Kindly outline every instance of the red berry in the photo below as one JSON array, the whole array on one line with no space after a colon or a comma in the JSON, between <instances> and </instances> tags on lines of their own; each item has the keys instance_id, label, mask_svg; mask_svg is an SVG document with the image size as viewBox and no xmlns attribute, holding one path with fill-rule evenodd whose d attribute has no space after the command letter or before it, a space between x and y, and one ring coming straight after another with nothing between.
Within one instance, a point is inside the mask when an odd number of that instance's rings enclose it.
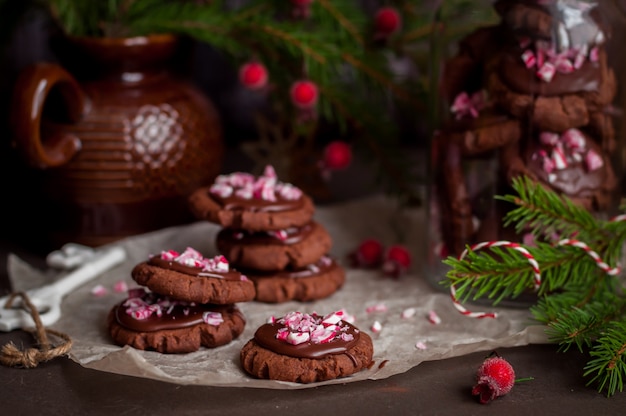
<instances>
[{"instance_id":1,"label":"red berry","mask_svg":"<svg viewBox=\"0 0 626 416\"><path fill-rule=\"evenodd\" d=\"M383 36L389 36L400 30L402 22L400 14L395 8L391 7L382 7L376 12L374 21L375 29L376 33Z\"/></svg>"},{"instance_id":2,"label":"red berry","mask_svg":"<svg viewBox=\"0 0 626 416\"><path fill-rule=\"evenodd\" d=\"M303 109L310 109L314 107L317 102L318 98L318 89L316 84L311 81L307 80L301 80L295 82L292 86L290 91L290 95L293 103L296 107Z\"/></svg>"},{"instance_id":3,"label":"red berry","mask_svg":"<svg viewBox=\"0 0 626 416\"><path fill-rule=\"evenodd\" d=\"M250 89L254 90L262 88L267 85L268 79L268 74L267 70L264 65L258 62L249 62L243 65L242 65L239 71L239 78L241 83L246 87Z\"/></svg>"},{"instance_id":4,"label":"red berry","mask_svg":"<svg viewBox=\"0 0 626 416\"><path fill-rule=\"evenodd\" d=\"M351 256L354 267L376 268L382 263L383 251L383 246L377 239L367 239L362 241L355 252Z\"/></svg>"},{"instance_id":5,"label":"red berry","mask_svg":"<svg viewBox=\"0 0 626 416\"><path fill-rule=\"evenodd\" d=\"M323 163L324 167L334 170L344 169L348 167L352 160L352 154L351 147L346 143L342 141L333 141L326 146L324 150L324 156Z\"/></svg>"},{"instance_id":6,"label":"red berry","mask_svg":"<svg viewBox=\"0 0 626 416\"><path fill-rule=\"evenodd\" d=\"M388 249L385 255L385 259L382 268L385 275L397 277L405 273L411 265L411 255L407 248L401 245L391 245Z\"/></svg>"},{"instance_id":7,"label":"red berry","mask_svg":"<svg viewBox=\"0 0 626 416\"><path fill-rule=\"evenodd\" d=\"M504 359L498 356L494 356L486 359L479 368L476 375L476 383L472 390L472 395L479 396L480 403L485 404L498 397L506 394L510 392L515 382L515 373L512 366Z\"/></svg>"}]
</instances>

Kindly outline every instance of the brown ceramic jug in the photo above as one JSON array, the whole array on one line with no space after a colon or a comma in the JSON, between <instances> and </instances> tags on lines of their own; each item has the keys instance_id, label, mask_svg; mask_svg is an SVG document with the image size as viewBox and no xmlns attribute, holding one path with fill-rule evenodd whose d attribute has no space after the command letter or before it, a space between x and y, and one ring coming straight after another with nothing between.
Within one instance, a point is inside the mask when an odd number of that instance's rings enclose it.
<instances>
[{"instance_id":1,"label":"brown ceramic jug","mask_svg":"<svg viewBox=\"0 0 626 416\"><path fill-rule=\"evenodd\" d=\"M127 236L192 221L185 199L191 191L212 181L220 171L223 154L223 138L217 111L205 95L194 86L178 77L172 66L178 47L178 38L170 35L154 35L145 37L121 38L69 38L63 50L73 61L66 64L39 63L22 70L16 82L11 117L14 144L30 167L42 169L41 180L32 188L37 192L38 216L32 220L40 223L41 238L49 238L52 245L71 241L96 246Z\"/></svg>"}]
</instances>

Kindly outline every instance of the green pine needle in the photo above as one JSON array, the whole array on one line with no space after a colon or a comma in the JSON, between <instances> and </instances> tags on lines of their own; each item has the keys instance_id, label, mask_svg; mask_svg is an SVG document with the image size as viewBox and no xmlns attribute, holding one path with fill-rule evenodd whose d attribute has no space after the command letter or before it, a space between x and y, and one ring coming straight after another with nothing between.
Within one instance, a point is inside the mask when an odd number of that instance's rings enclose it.
<instances>
[{"instance_id":1,"label":"green pine needle","mask_svg":"<svg viewBox=\"0 0 626 416\"><path fill-rule=\"evenodd\" d=\"M584 369L584 376L590 378L588 382L610 396L623 389L626 373L626 294L621 277L605 272L589 254L580 248L569 245L558 245L561 239L569 238L582 241L611 267L621 261L626 233L626 221L614 221L596 218L587 211L566 198L525 177L519 177L512 182L514 194L496 197L512 204L513 209L506 215L504 221L506 225L514 225L519 233L531 232L538 241L535 246L524 246L538 262L541 273L541 285L538 292L538 301L530 309L535 320L547 326L546 332L550 340L559 345L559 351L566 351L572 347L590 354L590 359ZM462 260L450 257L443 262L450 267L444 284L455 286L459 301L465 301L485 297L491 299L495 304L508 297L515 297L534 288L534 269L516 249L501 247L493 247L482 251L470 251Z\"/></svg>"}]
</instances>

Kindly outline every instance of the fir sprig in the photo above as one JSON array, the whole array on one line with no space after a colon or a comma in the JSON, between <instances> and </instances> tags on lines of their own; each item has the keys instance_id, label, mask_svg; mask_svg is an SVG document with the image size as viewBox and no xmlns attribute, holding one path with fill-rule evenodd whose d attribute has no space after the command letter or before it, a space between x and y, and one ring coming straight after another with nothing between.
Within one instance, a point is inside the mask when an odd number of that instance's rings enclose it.
<instances>
[{"instance_id":1,"label":"fir sprig","mask_svg":"<svg viewBox=\"0 0 626 416\"><path fill-rule=\"evenodd\" d=\"M507 225L515 224L518 233L533 233L537 242L532 246L522 245L537 261L541 274L541 284L537 293L537 302L530 309L535 321L547 325L546 333L551 341L558 344L561 352L574 346L582 352L588 352L590 359L584 368L584 376L589 378L588 382L610 396L623 389L626 372L626 291L623 284L623 275L607 272L608 268L600 268L596 260L579 247L558 244L561 239L577 239L584 242L610 266L616 265L622 258L626 229L626 221L597 218L567 198L549 190L527 177L519 177L512 182L513 194L497 197L516 206L504 217ZM516 297L534 288L534 271L528 261L515 250L503 246L481 251L469 251L463 259L450 257L443 262L450 266L445 284L454 286L459 300L464 301L487 297L496 303L507 297Z\"/></svg>"}]
</instances>

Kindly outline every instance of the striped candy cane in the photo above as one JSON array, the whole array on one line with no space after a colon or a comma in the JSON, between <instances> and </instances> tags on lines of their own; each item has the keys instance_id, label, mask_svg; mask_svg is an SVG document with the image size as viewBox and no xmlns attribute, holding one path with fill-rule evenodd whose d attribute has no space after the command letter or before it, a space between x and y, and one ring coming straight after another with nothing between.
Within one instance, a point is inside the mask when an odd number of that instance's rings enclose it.
<instances>
[{"instance_id":1,"label":"striped candy cane","mask_svg":"<svg viewBox=\"0 0 626 416\"><path fill-rule=\"evenodd\" d=\"M504 241L480 242L463 251L459 257L461 261L467 254L469 250L474 251L486 248L499 247L504 247L513 249L521 253L527 260L530 264L532 268L534 276L534 284L536 289L538 289L541 283L541 276L538 263L529 251L518 243L502 240ZM496 318L498 313L490 312L472 312L464 307L456 296L456 289L453 284L450 287L450 292L454 307L464 316L481 319L484 318Z\"/></svg>"},{"instance_id":2,"label":"striped candy cane","mask_svg":"<svg viewBox=\"0 0 626 416\"><path fill-rule=\"evenodd\" d=\"M536 260L528 250L517 243L506 241L494 241L492 242L483 242L471 246L469 250L475 251L481 249L501 246L513 249L521 253L531 265L534 276L534 283L535 289L539 289L541 282L541 276L539 266ZM621 270L620 266L612 267L602 260L597 252L593 251L587 244L579 240L573 239L563 239L557 242L557 245L563 246L567 245L577 247L585 251L595 262L597 266L606 273L612 276L619 274ZM454 285L450 285L450 291L452 300L455 307L462 315L475 318L496 318L498 313L490 312L473 312L468 310L461 304L456 295L456 290ZM612 221L622 221L626 220L626 215L620 215L612 219ZM468 254L468 248L459 255L459 260L461 260Z\"/></svg>"}]
</instances>

